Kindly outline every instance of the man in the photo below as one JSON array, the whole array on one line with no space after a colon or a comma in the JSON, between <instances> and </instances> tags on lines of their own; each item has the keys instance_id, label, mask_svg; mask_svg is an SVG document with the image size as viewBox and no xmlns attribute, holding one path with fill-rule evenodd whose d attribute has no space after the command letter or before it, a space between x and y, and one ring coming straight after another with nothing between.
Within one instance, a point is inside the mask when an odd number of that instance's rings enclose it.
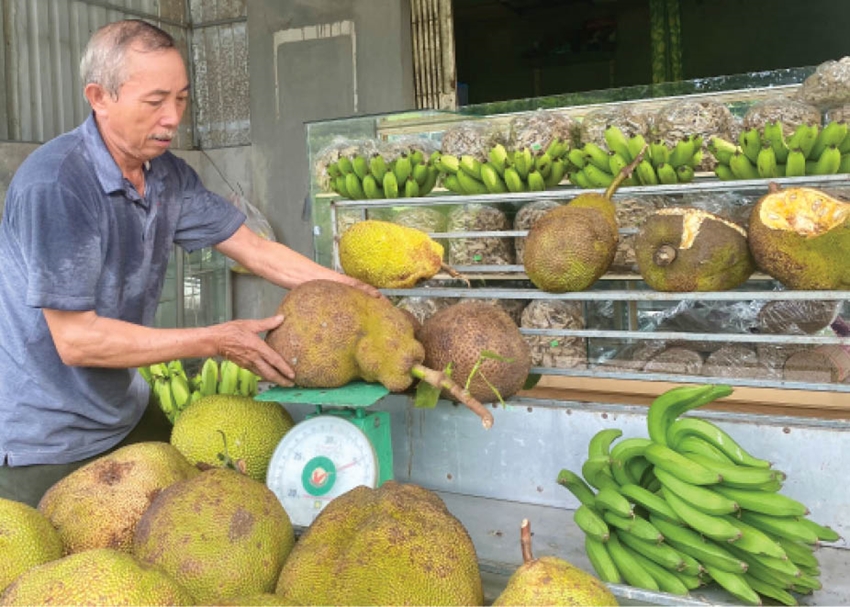
<instances>
[{"instance_id":1,"label":"man","mask_svg":"<svg viewBox=\"0 0 850 607\"><path fill-rule=\"evenodd\" d=\"M183 59L169 34L141 20L127 20L106 25L92 36L81 62L81 75L92 114L81 126L39 147L21 165L9 186L0 233L0 496L36 505L44 491L58 479L95 457L124 444L144 440L168 440L168 425L156 420L157 406L147 408L149 389L135 368L156 362L184 358L223 356L280 385L291 385L292 369L258 335L279 325L283 317L228 322L204 328L157 329L152 326L173 242L190 251L211 245L252 272L287 289L316 278L338 280L379 296L377 290L319 265L284 246L259 237L243 225L245 216L226 200L204 189L196 173L168 150L189 99L189 83Z\"/></svg>"}]
</instances>

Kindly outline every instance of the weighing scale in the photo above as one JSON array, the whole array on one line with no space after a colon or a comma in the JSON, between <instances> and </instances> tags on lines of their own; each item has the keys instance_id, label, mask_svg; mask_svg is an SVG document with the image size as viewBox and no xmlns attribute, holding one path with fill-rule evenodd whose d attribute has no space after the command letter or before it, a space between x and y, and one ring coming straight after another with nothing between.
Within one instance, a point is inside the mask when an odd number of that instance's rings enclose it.
<instances>
[{"instance_id":1,"label":"weighing scale","mask_svg":"<svg viewBox=\"0 0 850 607\"><path fill-rule=\"evenodd\" d=\"M366 408L387 395L389 391L379 383L354 382L339 388L321 389L273 387L256 395L255 400L292 404L313 404L317 409L287 432L276 447L269 464L266 483L279 499L294 525L308 526L332 499L360 485L374 488L393 478L393 462L389 413L381 411L366 412Z\"/></svg>"}]
</instances>

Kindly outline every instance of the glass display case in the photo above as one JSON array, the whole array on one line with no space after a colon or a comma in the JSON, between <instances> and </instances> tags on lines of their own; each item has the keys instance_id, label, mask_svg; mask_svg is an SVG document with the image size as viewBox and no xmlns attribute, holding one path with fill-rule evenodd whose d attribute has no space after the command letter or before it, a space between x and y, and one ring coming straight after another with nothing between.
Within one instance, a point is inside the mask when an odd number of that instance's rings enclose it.
<instances>
[{"instance_id":1,"label":"glass display case","mask_svg":"<svg viewBox=\"0 0 850 607\"><path fill-rule=\"evenodd\" d=\"M232 315L230 299L230 270L227 264L227 258L210 247L201 249L189 254L179 247L175 247L168 264L165 282L155 318L155 326L163 328L192 327L201 327L223 322L230 319Z\"/></svg>"}]
</instances>

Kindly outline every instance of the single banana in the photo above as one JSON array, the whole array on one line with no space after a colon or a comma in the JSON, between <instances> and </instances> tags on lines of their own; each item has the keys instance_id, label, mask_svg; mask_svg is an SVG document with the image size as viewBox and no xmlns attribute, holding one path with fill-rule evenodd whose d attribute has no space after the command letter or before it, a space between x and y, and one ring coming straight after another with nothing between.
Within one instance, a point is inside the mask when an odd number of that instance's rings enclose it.
<instances>
[{"instance_id":1,"label":"single banana","mask_svg":"<svg viewBox=\"0 0 850 607\"><path fill-rule=\"evenodd\" d=\"M618 428L605 428L595 433L590 439L588 443L588 458L599 457L609 457L611 444L622 436L622 430Z\"/></svg>"},{"instance_id":2,"label":"single banana","mask_svg":"<svg viewBox=\"0 0 850 607\"><path fill-rule=\"evenodd\" d=\"M409 153L409 157L411 162L412 167L425 163L424 153L421 149L411 148Z\"/></svg>"},{"instance_id":3,"label":"single banana","mask_svg":"<svg viewBox=\"0 0 850 607\"><path fill-rule=\"evenodd\" d=\"M800 148L792 148L789 152L785 167L786 167L785 176L790 177L804 176L806 173L806 159L804 154Z\"/></svg>"},{"instance_id":4,"label":"single banana","mask_svg":"<svg viewBox=\"0 0 850 607\"><path fill-rule=\"evenodd\" d=\"M694 485L709 485L719 483L722 479L720 473L702 464L659 443L655 443L646 448L644 456L655 466L654 470L661 469L684 481Z\"/></svg>"},{"instance_id":5,"label":"single banana","mask_svg":"<svg viewBox=\"0 0 850 607\"><path fill-rule=\"evenodd\" d=\"M584 478L590 485L598 490L607 486L617 489L616 481L614 481L611 469L611 459L607 456L589 458L583 462L581 471Z\"/></svg>"},{"instance_id":6,"label":"single banana","mask_svg":"<svg viewBox=\"0 0 850 607\"><path fill-rule=\"evenodd\" d=\"M840 151L842 155L846 154L850 154L850 133L849 133L838 146Z\"/></svg>"},{"instance_id":7,"label":"single banana","mask_svg":"<svg viewBox=\"0 0 850 607\"><path fill-rule=\"evenodd\" d=\"M733 464L725 464L698 454L687 453L681 456L686 459L696 463L707 469L712 473L720 476L724 485L732 487L745 488L753 488L774 480L784 480L784 473L778 470L752 467Z\"/></svg>"},{"instance_id":8,"label":"single banana","mask_svg":"<svg viewBox=\"0 0 850 607\"><path fill-rule=\"evenodd\" d=\"M448 154L441 154L438 162L438 166L444 173L451 174L456 174L460 169L460 161L456 156Z\"/></svg>"},{"instance_id":9,"label":"single banana","mask_svg":"<svg viewBox=\"0 0 850 607\"><path fill-rule=\"evenodd\" d=\"M525 191L525 186L517 170L512 167L505 167L504 176L505 183L509 191L515 193Z\"/></svg>"},{"instance_id":10,"label":"single banana","mask_svg":"<svg viewBox=\"0 0 850 607\"><path fill-rule=\"evenodd\" d=\"M558 137L554 137L546 147L545 152L553 161L563 157L569 149L569 142L561 139Z\"/></svg>"},{"instance_id":11,"label":"single banana","mask_svg":"<svg viewBox=\"0 0 850 607\"><path fill-rule=\"evenodd\" d=\"M744 550L735 542L728 545L729 551L749 564L758 563L776 574L793 578L800 578L802 573L796 565L787 558L780 558L758 554Z\"/></svg>"},{"instance_id":12,"label":"single banana","mask_svg":"<svg viewBox=\"0 0 850 607\"><path fill-rule=\"evenodd\" d=\"M764 125L762 133L762 139L770 144L774 151L777 163L782 165L786 162L789 151L789 148L785 139L781 122L777 121L770 121Z\"/></svg>"},{"instance_id":13,"label":"single banana","mask_svg":"<svg viewBox=\"0 0 850 607\"><path fill-rule=\"evenodd\" d=\"M689 453L694 454L703 455L722 463L730 464L734 463L725 453L712 444L697 436L692 435L688 435L679 439L675 445L671 444L679 452L683 454Z\"/></svg>"},{"instance_id":14,"label":"single banana","mask_svg":"<svg viewBox=\"0 0 850 607\"><path fill-rule=\"evenodd\" d=\"M812 174L817 175L828 175L838 173L841 165L841 154L838 148L834 145L830 145L822 152L817 160L813 169Z\"/></svg>"},{"instance_id":15,"label":"single banana","mask_svg":"<svg viewBox=\"0 0 850 607\"><path fill-rule=\"evenodd\" d=\"M567 170L568 162L562 158L558 158L552 162L551 169L548 176L545 179L545 184L547 188L555 187L560 184L565 175Z\"/></svg>"},{"instance_id":16,"label":"single banana","mask_svg":"<svg viewBox=\"0 0 850 607\"><path fill-rule=\"evenodd\" d=\"M367 199L380 199L384 198L383 189L379 186L375 177L371 174L367 174L362 182L362 188Z\"/></svg>"},{"instance_id":17,"label":"single banana","mask_svg":"<svg viewBox=\"0 0 850 607\"><path fill-rule=\"evenodd\" d=\"M660 468L656 467L653 471L663 487L670 491L693 507L707 514L714 515L719 515L737 512L740 508L738 503L723 494L704 487L688 483Z\"/></svg>"},{"instance_id":18,"label":"single banana","mask_svg":"<svg viewBox=\"0 0 850 607\"><path fill-rule=\"evenodd\" d=\"M796 143L803 153L806 159L812 158L812 150L817 139L820 128L815 122L811 124L801 124L798 130L802 129L802 133Z\"/></svg>"},{"instance_id":19,"label":"single banana","mask_svg":"<svg viewBox=\"0 0 850 607\"><path fill-rule=\"evenodd\" d=\"M639 515L627 516L622 516L610 510L603 510L602 515L603 519L610 527L614 527L634 536L635 537L647 542L658 544L663 541L663 536L657 528L646 519Z\"/></svg>"},{"instance_id":20,"label":"single banana","mask_svg":"<svg viewBox=\"0 0 850 607\"><path fill-rule=\"evenodd\" d=\"M404 189L403 196L407 198L411 198L418 197L420 189L418 183L415 178L411 175L407 179L404 184Z\"/></svg>"},{"instance_id":21,"label":"single banana","mask_svg":"<svg viewBox=\"0 0 850 607\"><path fill-rule=\"evenodd\" d=\"M548 176L551 171L553 158L549 154L544 152L534 158L534 166L537 171L542 175L544 179Z\"/></svg>"},{"instance_id":22,"label":"single banana","mask_svg":"<svg viewBox=\"0 0 850 607\"><path fill-rule=\"evenodd\" d=\"M809 518L803 517L797 517L797 520L805 527L806 527L814 533L820 541L829 542L837 542L841 537L837 532L830 527L819 523Z\"/></svg>"},{"instance_id":23,"label":"single banana","mask_svg":"<svg viewBox=\"0 0 850 607\"><path fill-rule=\"evenodd\" d=\"M588 162L603 171L607 172L609 168L608 152L593 142L588 142L582 148Z\"/></svg>"},{"instance_id":24,"label":"single banana","mask_svg":"<svg viewBox=\"0 0 850 607\"><path fill-rule=\"evenodd\" d=\"M616 565L610 555L604 543L594 538L589 535L585 535L585 551L592 566L599 577L603 582L620 584L623 580Z\"/></svg>"},{"instance_id":25,"label":"single banana","mask_svg":"<svg viewBox=\"0 0 850 607\"><path fill-rule=\"evenodd\" d=\"M728 164L718 163L715 167L715 174L719 179L724 180L732 180L736 179L730 168Z\"/></svg>"},{"instance_id":26,"label":"single banana","mask_svg":"<svg viewBox=\"0 0 850 607\"><path fill-rule=\"evenodd\" d=\"M778 166L776 160L775 152L772 146L766 143L761 149L758 155L756 166L760 177L765 178L772 178L779 177Z\"/></svg>"},{"instance_id":27,"label":"single banana","mask_svg":"<svg viewBox=\"0 0 850 607\"><path fill-rule=\"evenodd\" d=\"M796 598L783 588L773 584L764 581L755 576L748 571L743 577L750 587L758 594L772 599L783 605L792 606L798 605Z\"/></svg>"},{"instance_id":28,"label":"single banana","mask_svg":"<svg viewBox=\"0 0 850 607\"><path fill-rule=\"evenodd\" d=\"M769 461L754 457L742 447L726 432L712 422L701 418L689 417L675 420L667 430L667 441L670 446L677 448L683 438L690 436L695 436L711 444L723 452L733 462L743 466L749 466L759 468L769 468L771 465Z\"/></svg>"},{"instance_id":29,"label":"single banana","mask_svg":"<svg viewBox=\"0 0 850 607\"><path fill-rule=\"evenodd\" d=\"M412 172L412 176L420 187L424 184L428 177L428 165L424 163L419 163L414 165Z\"/></svg>"},{"instance_id":30,"label":"single banana","mask_svg":"<svg viewBox=\"0 0 850 607\"><path fill-rule=\"evenodd\" d=\"M619 490L622 495L651 513L669 521L676 525L680 525L684 522L672 509L662 497L638 485L622 485ZM659 528L665 536L664 531Z\"/></svg>"},{"instance_id":31,"label":"single banana","mask_svg":"<svg viewBox=\"0 0 850 607\"><path fill-rule=\"evenodd\" d=\"M618 175L630 162L621 154L617 152L611 152L609 155L609 172L613 175Z\"/></svg>"},{"instance_id":32,"label":"single banana","mask_svg":"<svg viewBox=\"0 0 850 607\"><path fill-rule=\"evenodd\" d=\"M718 162L728 165L733 153L743 151L733 143L719 137L712 137L709 141L709 150Z\"/></svg>"},{"instance_id":33,"label":"single banana","mask_svg":"<svg viewBox=\"0 0 850 607\"><path fill-rule=\"evenodd\" d=\"M351 159L345 156L340 156L337 162L337 166L339 169L341 174L345 175L353 173L353 168Z\"/></svg>"},{"instance_id":34,"label":"single banana","mask_svg":"<svg viewBox=\"0 0 850 607\"><path fill-rule=\"evenodd\" d=\"M171 389L170 382L167 378L157 377L154 384L154 390L161 409L165 414L169 420L173 422L178 412Z\"/></svg>"},{"instance_id":35,"label":"single banana","mask_svg":"<svg viewBox=\"0 0 850 607\"><path fill-rule=\"evenodd\" d=\"M680 166L676 168L676 173L679 183L688 183L692 181L695 175L694 169L690 164L686 164Z\"/></svg>"},{"instance_id":36,"label":"single banana","mask_svg":"<svg viewBox=\"0 0 850 607\"><path fill-rule=\"evenodd\" d=\"M503 193L508 191L506 186L499 173L490 160L480 166L481 180L489 193Z\"/></svg>"},{"instance_id":37,"label":"single banana","mask_svg":"<svg viewBox=\"0 0 850 607\"><path fill-rule=\"evenodd\" d=\"M602 487L595 496L595 506L600 512L610 511L620 516L629 518L634 515L632 506L625 497L614 488L613 483Z\"/></svg>"},{"instance_id":38,"label":"single banana","mask_svg":"<svg viewBox=\"0 0 850 607\"><path fill-rule=\"evenodd\" d=\"M382 189L386 198L399 198L399 183L394 172L388 170L385 174L382 183Z\"/></svg>"},{"instance_id":39,"label":"single banana","mask_svg":"<svg viewBox=\"0 0 850 607\"><path fill-rule=\"evenodd\" d=\"M628 139L628 146L632 161L645 154L648 147L644 137L640 134L637 134Z\"/></svg>"},{"instance_id":40,"label":"single banana","mask_svg":"<svg viewBox=\"0 0 850 607\"><path fill-rule=\"evenodd\" d=\"M159 363L155 363L149 366L151 375L154 380L158 378L167 379L170 377L170 371L167 363L163 362Z\"/></svg>"},{"instance_id":41,"label":"single banana","mask_svg":"<svg viewBox=\"0 0 850 607\"><path fill-rule=\"evenodd\" d=\"M840 146L847 134L848 130L847 124L843 121L831 121L821 129L812 148L810 156L815 159L819 158L823 151L830 146Z\"/></svg>"},{"instance_id":42,"label":"single banana","mask_svg":"<svg viewBox=\"0 0 850 607\"><path fill-rule=\"evenodd\" d=\"M748 568L746 574L750 575L765 582L787 589L792 589L794 582L799 580L800 576L796 575L792 575L773 569L762 562L757 558L733 547L732 549L736 555L740 555L740 558L747 559Z\"/></svg>"},{"instance_id":43,"label":"single banana","mask_svg":"<svg viewBox=\"0 0 850 607\"><path fill-rule=\"evenodd\" d=\"M465 171L461 170L456 175L461 186L466 193L470 195L487 194L488 191L485 185Z\"/></svg>"},{"instance_id":44,"label":"single banana","mask_svg":"<svg viewBox=\"0 0 850 607\"><path fill-rule=\"evenodd\" d=\"M590 189L594 188L590 181L584 172L584 168L569 174L569 179L571 183L582 189Z\"/></svg>"},{"instance_id":45,"label":"single banana","mask_svg":"<svg viewBox=\"0 0 850 607\"><path fill-rule=\"evenodd\" d=\"M850 173L850 153L843 153L841 156L841 160L839 166L838 172L843 174ZM850 137L847 138L850 139Z\"/></svg>"},{"instance_id":46,"label":"single banana","mask_svg":"<svg viewBox=\"0 0 850 607\"><path fill-rule=\"evenodd\" d=\"M508 154L506 148L501 143L497 143L489 150L488 154L489 160L493 167L498 172L500 177L503 177L506 166L507 168Z\"/></svg>"},{"instance_id":47,"label":"single banana","mask_svg":"<svg viewBox=\"0 0 850 607\"><path fill-rule=\"evenodd\" d=\"M481 181L481 162L473 156L468 154L460 156L460 169L476 180Z\"/></svg>"},{"instance_id":48,"label":"single banana","mask_svg":"<svg viewBox=\"0 0 850 607\"><path fill-rule=\"evenodd\" d=\"M694 137L688 136L678 141L669 155L668 163L672 165L675 168L687 164L693 156L696 150Z\"/></svg>"},{"instance_id":49,"label":"single banana","mask_svg":"<svg viewBox=\"0 0 850 607\"><path fill-rule=\"evenodd\" d=\"M634 159L629 148L629 143L628 139L620 128L615 125L609 125L604 131L603 135L608 148L612 152L618 154L625 159L627 165Z\"/></svg>"},{"instance_id":50,"label":"single banana","mask_svg":"<svg viewBox=\"0 0 850 607\"><path fill-rule=\"evenodd\" d=\"M661 164L668 163L670 153L669 149L661 139L656 139L649 143L649 158L653 166L657 167Z\"/></svg>"},{"instance_id":51,"label":"single banana","mask_svg":"<svg viewBox=\"0 0 850 607\"><path fill-rule=\"evenodd\" d=\"M773 537L772 539L781 546L790 560L799 567L805 567L811 570L819 568L819 562L813 551L812 547L804 544L779 537Z\"/></svg>"},{"instance_id":52,"label":"single banana","mask_svg":"<svg viewBox=\"0 0 850 607\"><path fill-rule=\"evenodd\" d=\"M453 193L462 195L466 194L456 174L449 174L444 177L443 182L444 187Z\"/></svg>"},{"instance_id":53,"label":"single banana","mask_svg":"<svg viewBox=\"0 0 850 607\"><path fill-rule=\"evenodd\" d=\"M585 155L581 148L571 148L567 154L567 158L572 165L578 169L583 168L587 164L587 160Z\"/></svg>"},{"instance_id":54,"label":"single banana","mask_svg":"<svg viewBox=\"0 0 850 607\"><path fill-rule=\"evenodd\" d=\"M351 161L353 171L361 181L362 181L369 172L369 164L365 157L359 154L355 154Z\"/></svg>"},{"instance_id":55,"label":"single banana","mask_svg":"<svg viewBox=\"0 0 850 607\"><path fill-rule=\"evenodd\" d=\"M576 524L586 535L604 543L609 541L611 536L610 530L605 522L599 514L592 509L582 503L573 513L573 519Z\"/></svg>"},{"instance_id":56,"label":"single banana","mask_svg":"<svg viewBox=\"0 0 850 607\"><path fill-rule=\"evenodd\" d=\"M515 150L513 161L513 165L520 177L524 180L526 180L533 165L533 160L529 148L525 148L521 150Z\"/></svg>"},{"instance_id":57,"label":"single banana","mask_svg":"<svg viewBox=\"0 0 850 607\"><path fill-rule=\"evenodd\" d=\"M336 178L342 174L336 162L334 162L327 165L326 171L328 175L332 178Z\"/></svg>"},{"instance_id":58,"label":"single banana","mask_svg":"<svg viewBox=\"0 0 850 607\"><path fill-rule=\"evenodd\" d=\"M201 377L199 389L202 395L206 396L218 393L217 392L217 387L219 379L219 366L216 360L212 358L207 358L204 362L201 371Z\"/></svg>"},{"instance_id":59,"label":"single banana","mask_svg":"<svg viewBox=\"0 0 850 607\"><path fill-rule=\"evenodd\" d=\"M384 176L388 170L386 162L382 155L379 153L374 153L370 159L369 166L370 172L379 183L383 183Z\"/></svg>"},{"instance_id":60,"label":"single banana","mask_svg":"<svg viewBox=\"0 0 850 607\"><path fill-rule=\"evenodd\" d=\"M755 164L757 161L757 152L755 161L751 161L748 155L742 152L737 152L731 156L729 164L731 170L736 179L759 179L759 174Z\"/></svg>"},{"instance_id":61,"label":"single banana","mask_svg":"<svg viewBox=\"0 0 850 607\"><path fill-rule=\"evenodd\" d=\"M361 182L358 176L353 172L345 175L345 188L349 195L348 197L353 200L361 200L365 198L365 194L362 188Z\"/></svg>"},{"instance_id":62,"label":"single banana","mask_svg":"<svg viewBox=\"0 0 850 607\"><path fill-rule=\"evenodd\" d=\"M614 176L607 172L607 168L603 170L593 163L590 163L581 170L593 188L606 188L613 182Z\"/></svg>"},{"instance_id":63,"label":"single banana","mask_svg":"<svg viewBox=\"0 0 850 607\"><path fill-rule=\"evenodd\" d=\"M218 393L231 395L237 393L238 389L238 380L239 366L235 363L225 358L220 365L220 379L218 387Z\"/></svg>"},{"instance_id":64,"label":"single banana","mask_svg":"<svg viewBox=\"0 0 850 607\"><path fill-rule=\"evenodd\" d=\"M711 565L731 572L742 573L747 570L747 562L740 559L724 548L713 542L705 540L699 533L690 528L672 523L661 517L650 514L650 522L655 525L664 536L667 543L682 554L686 554L697 560L702 566Z\"/></svg>"},{"instance_id":65,"label":"single banana","mask_svg":"<svg viewBox=\"0 0 850 607\"><path fill-rule=\"evenodd\" d=\"M138 372L146 382L151 386L153 382L153 377L149 366L143 365L137 368Z\"/></svg>"},{"instance_id":66,"label":"single banana","mask_svg":"<svg viewBox=\"0 0 850 607\"><path fill-rule=\"evenodd\" d=\"M758 594L749 585L743 575L729 572L709 565L706 568L707 573L722 587L733 596L746 604L753 605L760 605L762 604Z\"/></svg>"},{"instance_id":67,"label":"single banana","mask_svg":"<svg viewBox=\"0 0 850 607\"><path fill-rule=\"evenodd\" d=\"M637 437L632 437L619 442L610 450L610 456L612 460L611 468L615 479L620 485L629 484L633 484L639 482L639 478L633 478L629 466L629 462L638 457L643 458L644 450L652 443L649 439Z\"/></svg>"},{"instance_id":68,"label":"single banana","mask_svg":"<svg viewBox=\"0 0 850 607\"><path fill-rule=\"evenodd\" d=\"M427 178L420 188L420 196L424 196L430 193L436 185L438 181L440 173L436 166L432 165L428 165L427 169L428 173Z\"/></svg>"},{"instance_id":69,"label":"single banana","mask_svg":"<svg viewBox=\"0 0 850 607\"><path fill-rule=\"evenodd\" d=\"M659 588L653 577L644 569L632 555L620 542L616 533L612 533L607 543L606 547L622 576L628 584L637 587L658 592Z\"/></svg>"},{"instance_id":70,"label":"single banana","mask_svg":"<svg viewBox=\"0 0 850 607\"><path fill-rule=\"evenodd\" d=\"M680 498L666 487L661 489L663 496L670 506L691 528L708 537L720 541L735 541L741 537L742 532L727 519L707 514L695 508Z\"/></svg>"},{"instance_id":71,"label":"single banana","mask_svg":"<svg viewBox=\"0 0 850 607\"><path fill-rule=\"evenodd\" d=\"M255 374L250 369L239 367L238 374L238 393L244 396L254 396L256 393L254 389Z\"/></svg>"},{"instance_id":72,"label":"single banana","mask_svg":"<svg viewBox=\"0 0 850 607\"><path fill-rule=\"evenodd\" d=\"M808 520L802 517L777 517L744 509L740 514L740 519L744 522L765 532L772 535L811 545L819 545L819 538L816 532L802 521Z\"/></svg>"},{"instance_id":73,"label":"single banana","mask_svg":"<svg viewBox=\"0 0 850 607\"><path fill-rule=\"evenodd\" d=\"M662 163L655 166L655 170L659 182L666 185L678 183L677 169L672 166L674 165L667 163ZM680 165L680 167L687 166L685 165Z\"/></svg>"},{"instance_id":74,"label":"single banana","mask_svg":"<svg viewBox=\"0 0 850 607\"><path fill-rule=\"evenodd\" d=\"M759 529L745 523L739 519L727 515L722 517L741 531L741 537L734 541L736 547L751 554L764 556L787 560L788 558L784 550L780 545Z\"/></svg>"},{"instance_id":75,"label":"single banana","mask_svg":"<svg viewBox=\"0 0 850 607\"><path fill-rule=\"evenodd\" d=\"M683 596L688 595L689 590L676 574L676 572L662 566L653 561L638 550L633 548L620 536L618 536L627 550L631 549L631 554L635 559L653 578L661 591L676 595Z\"/></svg>"},{"instance_id":76,"label":"single banana","mask_svg":"<svg viewBox=\"0 0 850 607\"><path fill-rule=\"evenodd\" d=\"M341 175L333 180L333 189L341 196L345 198L350 198L346 185L346 175Z\"/></svg>"},{"instance_id":77,"label":"single banana","mask_svg":"<svg viewBox=\"0 0 850 607\"><path fill-rule=\"evenodd\" d=\"M659 181L658 177L650 161L643 159L636 167L635 172L641 184L645 186L658 185Z\"/></svg>"},{"instance_id":78,"label":"single banana","mask_svg":"<svg viewBox=\"0 0 850 607\"><path fill-rule=\"evenodd\" d=\"M742 152L754 166L757 161L758 154L761 148L761 138L757 128L754 127L750 129L741 131L739 138L739 144Z\"/></svg>"},{"instance_id":79,"label":"single banana","mask_svg":"<svg viewBox=\"0 0 850 607\"><path fill-rule=\"evenodd\" d=\"M192 392L184 375L174 374L169 381L171 394L172 394L174 406L177 412L182 411L190 402Z\"/></svg>"},{"instance_id":80,"label":"single banana","mask_svg":"<svg viewBox=\"0 0 850 607\"><path fill-rule=\"evenodd\" d=\"M535 169L529 172L527 179L529 191L542 191L546 189L546 184L545 179L540 171Z\"/></svg>"},{"instance_id":81,"label":"single banana","mask_svg":"<svg viewBox=\"0 0 850 607\"><path fill-rule=\"evenodd\" d=\"M595 495L593 491L581 477L568 469L562 469L559 473L557 479L557 483L567 489L578 499L580 503L591 508L595 508Z\"/></svg>"},{"instance_id":82,"label":"single banana","mask_svg":"<svg viewBox=\"0 0 850 607\"><path fill-rule=\"evenodd\" d=\"M399 185L404 184L411 175L413 167L409 155L403 153L397 157L390 166L395 174L397 181Z\"/></svg>"},{"instance_id":83,"label":"single banana","mask_svg":"<svg viewBox=\"0 0 850 607\"><path fill-rule=\"evenodd\" d=\"M704 157L704 152L701 148L696 150L689 160L686 162L686 166L688 166L696 170L703 161Z\"/></svg>"}]
</instances>

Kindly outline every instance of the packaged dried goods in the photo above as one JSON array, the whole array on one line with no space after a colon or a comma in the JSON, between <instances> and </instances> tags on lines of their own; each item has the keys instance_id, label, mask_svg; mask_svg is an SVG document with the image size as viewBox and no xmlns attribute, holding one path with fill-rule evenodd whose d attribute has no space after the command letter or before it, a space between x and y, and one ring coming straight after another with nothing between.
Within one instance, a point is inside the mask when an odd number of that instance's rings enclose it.
<instances>
[{"instance_id":1,"label":"packaged dried goods","mask_svg":"<svg viewBox=\"0 0 850 607\"><path fill-rule=\"evenodd\" d=\"M462 122L445 130L441 140L441 152L459 158L465 155L470 155L482 162L486 162L491 148L498 143L505 144L507 137L504 128L486 120Z\"/></svg>"},{"instance_id":2,"label":"packaged dried goods","mask_svg":"<svg viewBox=\"0 0 850 607\"><path fill-rule=\"evenodd\" d=\"M783 376L785 380L821 383L835 383L842 382L850 376L850 346L835 345L821 345L806 351L794 353L785 360Z\"/></svg>"},{"instance_id":3,"label":"packaged dried goods","mask_svg":"<svg viewBox=\"0 0 850 607\"><path fill-rule=\"evenodd\" d=\"M518 115L509 121L509 149L522 149L528 146L533 152L546 151L554 140L565 141L572 144L577 126L575 120L566 114L555 111L538 110L525 114Z\"/></svg>"},{"instance_id":4,"label":"packaged dried goods","mask_svg":"<svg viewBox=\"0 0 850 607\"><path fill-rule=\"evenodd\" d=\"M798 92L798 97L803 101L824 110L850 103L850 57L846 56L838 60L830 60L818 65L815 72L804 80Z\"/></svg>"},{"instance_id":5,"label":"packaged dried goods","mask_svg":"<svg viewBox=\"0 0 850 607\"><path fill-rule=\"evenodd\" d=\"M601 146L606 146L604 134L606 128L610 125L617 125L627 138L637 135L648 136L652 129L652 115L637 105L631 104L622 104L614 106L599 108L588 113L582 117L579 127L581 144L591 142Z\"/></svg>"},{"instance_id":6,"label":"packaged dried goods","mask_svg":"<svg viewBox=\"0 0 850 607\"><path fill-rule=\"evenodd\" d=\"M769 376L769 372L760 360L756 351L749 347L738 344L731 344L722 347L708 355L702 367L702 374L706 376L736 378L765 378Z\"/></svg>"},{"instance_id":7,"label":"packaged dried goods","mask_svg":"<svg viewBox=\"0 0 850 607\"><path fill-rule=\"evenodd\" d=\"M830 326L836 318L842 306L842 302L838 301L804 300L779 300L769 302L763 305L757 314L758 330L762 333L795 335L814 334Z\"/></svg>"},{"instance_id":8,"label":"packaged dried goods","mask_svg":"<svg viewBox=\"0 0 850 607\"><path fill-rule=\"evenodd\" d=\"M697 135L703 137L703 147L715 136L731 140L734 121L731 111L724 104L708 99L682 99L667 103L659 109L654 119L654 132L666 145L674 145L679 141L690 136ZM697 170L713 170L716 162L711 154L705 153Z\"/></svg>"},{"instance_id":9,"label":"packaged dried goods","mask_svg":"<svg viewBox=\"0 0 850 607\"><path fill-rule=\"evenodd\" d=\"M822 118L821 111L816 107L790 96L779 95L757 102L751 106L744 116L742 124L743 128L747 130L753 128L762 129L766 123L779 121L782 125L784 137L790 137L800 124L822 124Z\"/></svg>"},{"instance_id":10,"label":"packaged dried goods","mask_svg":"<svg viewBox=\"0 0 850 607\"><path fill-rule=\"evenodd\" d=\"M643 368L643 371L649 373L659 373L685 375L700 375L703 364L703 359L699 352L690 349L679 347L670 347L661 352L650 359Z\"/></svg>"},{"instance_id":11,"label":"packaged dried goods","mask_svg":"<svg viewBox=\"0 0 850 607\"><path fill-rule=\"evenodd\" d=\"M486 236L479 237L453 238L449 240L449 265L455 266L468 265L510 265L514 263L513 239L509 237ZM456 232L503 231L510 229L510 223L505 213L497 207L483 204L459 205L449 212L447 219L447 232Z\"/></svg>"},{"instance_id":12,"label":"packaged dried goods","mask_svg":"<svg viewBox=\"0 0 850 607\"><path fill-rule=\"evenodd\" d=\"M581 337L574 337L535 335L524 335L530 347L533 366L553 368L569 368L584 367L587 362L586 340ZM562 300L533 300L525 308L522 313L520 326L524 328L537 329L551 329L576 330L585 328L582 302Z\"/></svg>"}]
</instances>

